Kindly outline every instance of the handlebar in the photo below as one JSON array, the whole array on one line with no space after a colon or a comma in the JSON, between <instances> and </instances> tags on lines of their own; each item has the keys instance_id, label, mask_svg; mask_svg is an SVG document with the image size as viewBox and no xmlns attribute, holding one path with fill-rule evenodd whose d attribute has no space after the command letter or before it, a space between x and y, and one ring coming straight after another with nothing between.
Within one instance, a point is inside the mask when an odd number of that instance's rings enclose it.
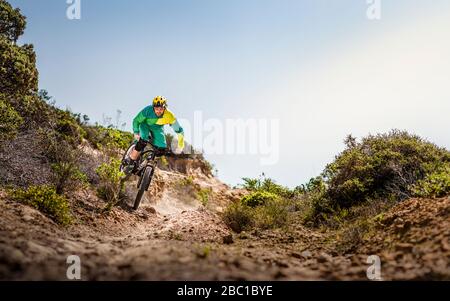
<instances>
[{"instance_id":1,"label":"handlebar","mask_svg":"<svg viewBox=\"0 0 450 301\"><path fill-rule=\"evenodd\" d=\"M195 154L186 154L182 153L178 154L171 152L173 151L167 151L163 156L169 157L173 157L185 159L193 159L197 158L197 155Z\"/></svg>"},{"instance_id":2,"label":"handlebar","mask_svg":"<svg viewBox=\"0 0 450 301\"><path fill-rule=\"evenodd\" d=\"M149 141L147 141L148 145L152 146L151 147L151 150L149 150L143 151L142 155L151 151L155 152L155 157L160 157L164 156L169 157L173 157L185 159L196 159L198 155L196 154L185 154L183 153L177 154L168 148L163 149L157 146L153 143L153 139L150 139L153 137L150 137ZM139 141L135 140L134 140L133 144L135 144Z\"/></svg>"}]
</instances>

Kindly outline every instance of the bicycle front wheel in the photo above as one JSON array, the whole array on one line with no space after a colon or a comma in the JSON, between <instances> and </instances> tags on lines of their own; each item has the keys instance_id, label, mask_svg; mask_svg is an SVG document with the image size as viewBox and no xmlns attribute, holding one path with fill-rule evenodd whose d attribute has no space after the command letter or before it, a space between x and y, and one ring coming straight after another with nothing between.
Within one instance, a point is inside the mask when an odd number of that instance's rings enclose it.
<instances>
[{"instance_id":1,"label":"bicycle front wheel","mask_svg":"<svg viewBox=\"0 0 450 301\"><path fill-rule=\"evenodd\" d=\"M138 209L145 191L147 191L150 185L151 180L153 173L153 167L149 166L145 170L139 182L140 182L138 188L138 193L135 200L133 209L136 210Z\"/></svg>"}]
</instances>

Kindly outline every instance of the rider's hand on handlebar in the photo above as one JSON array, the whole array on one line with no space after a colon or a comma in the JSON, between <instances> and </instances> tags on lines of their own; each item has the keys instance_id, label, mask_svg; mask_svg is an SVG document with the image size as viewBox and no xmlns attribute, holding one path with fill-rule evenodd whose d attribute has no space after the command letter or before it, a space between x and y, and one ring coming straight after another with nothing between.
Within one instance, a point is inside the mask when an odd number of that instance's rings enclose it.
<instances>
[{"instance_id":1,"label":"rider's hand on handlebar","mask_svg":"<svg viewBox=\"0 0 450 301\"><path fill-rule=\"evenodd\" d=\"M178 150L179 148L182 152L185 146L184 140L184 136L181 132L179 135L178 133L178 146L177 144Z\"/></svg>"},{"instance_id":2,"label":"rider's hand on handlebar","mask_svg":"<svg viewBox=\"0 0 450 301\"><path fill-rule=\"evenodd\" d=\"M184 150L177 147L173 152L174 154L178 155L182 153L183 151Z\"/></svg>"}]
</instances>

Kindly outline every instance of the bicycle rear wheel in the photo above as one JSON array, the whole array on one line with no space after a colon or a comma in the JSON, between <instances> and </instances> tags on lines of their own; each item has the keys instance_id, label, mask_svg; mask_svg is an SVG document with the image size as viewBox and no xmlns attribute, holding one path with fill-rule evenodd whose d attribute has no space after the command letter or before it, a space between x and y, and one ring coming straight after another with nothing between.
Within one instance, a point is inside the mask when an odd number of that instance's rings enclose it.
<instances>
[{"instance_id":1,"label":"bicycle rear wheel","mask_svg":"<svg viewBox=\"0 0 450 301\"><path fill-rule=\"evenodd\" d=\"M139 182L138 191L137 195L135 200L133 209L136 210L138 209L145 191L147 191L150 185L151 180L153 175L153 167L149 166L150 167L147 167L143 173L142 177Z\"/></svg>"}]
</instances>

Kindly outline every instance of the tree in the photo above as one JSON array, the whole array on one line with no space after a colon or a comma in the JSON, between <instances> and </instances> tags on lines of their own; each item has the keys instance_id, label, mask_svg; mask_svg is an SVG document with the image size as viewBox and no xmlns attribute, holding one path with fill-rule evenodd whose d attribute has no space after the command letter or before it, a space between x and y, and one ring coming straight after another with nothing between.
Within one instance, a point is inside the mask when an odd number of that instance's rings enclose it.
<instances>
[{"instance_id":1,"label":"tree","mask_svg":"<svg viewBox=\"0 0 450 301\"><path fill-rule=\"evenodd\" d=\"M21 47L12 44L3 37L0 36L0 78L2 79L0 82L0 92L10 95L29 95L30 93L37 92L38 88L38 72L36 68L36 56L32 45L25 45Z\"/></svg>"},{"instance_id":2,"label":"tree","mask_svg":"<svg viewBox=\"0 0 450 301\"><path fill-rule=\"evenodd\" d=\"M16 43L18 39L23 33L25 29L26 25L26 17L21 14L20 9L14 9L9 3L4 0L0 0L0 35L6 39L11 42Z\"/></svg>"},{"instance_id":3,"label":"tree","mask_svg":"<svg viewBox=\"0 0 450 301\"><path fill-rule=\"evenodd\" d=\"M32 45L27 45L19 46L15 44L24 31L26 26L26 18L21 14L19 9L13 9L9 3L4 0L0 0L0 79L0 93L7 95L20 97L37 92L38 88L38 72L36 68L36 56Z\"/></svg>"}]
</instances>

